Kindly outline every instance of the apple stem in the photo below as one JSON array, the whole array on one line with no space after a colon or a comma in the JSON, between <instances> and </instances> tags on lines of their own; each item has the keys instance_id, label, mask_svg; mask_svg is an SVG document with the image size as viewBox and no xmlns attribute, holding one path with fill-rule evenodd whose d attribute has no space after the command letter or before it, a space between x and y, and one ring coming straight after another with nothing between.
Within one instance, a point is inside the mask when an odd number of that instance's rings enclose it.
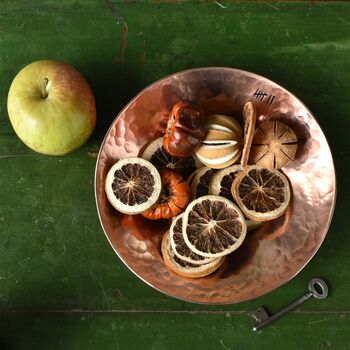
<instances>
[{"instance_id":1,"label":"apple stem","mask_svg":"<svg viewBox=\"0 0 350 350\"><path fill-rule=\"evenodd\" d=\"M46 89L49 81L48 78L44 78L42 85L42 91L41 91L43 98L46 98L48 95L48 93Z\"/></svg>"}]
</instances>

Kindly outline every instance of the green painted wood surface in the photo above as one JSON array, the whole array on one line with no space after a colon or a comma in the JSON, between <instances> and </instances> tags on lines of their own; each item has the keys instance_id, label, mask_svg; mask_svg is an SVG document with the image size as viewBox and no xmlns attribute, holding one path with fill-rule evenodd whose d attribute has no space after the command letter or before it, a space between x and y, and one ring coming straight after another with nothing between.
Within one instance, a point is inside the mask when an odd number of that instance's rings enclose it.
<instances>
[{"instance_id":1,"label":"green painted wood surface","mask_svg":"<svg viewBox=\"0 0 350 350\"><path fill-rule=\"evenodd\" d=\"M6 333L0 345L7 346L17 349L124 349L157 349L176 350L209 349L230 350L251 349L262 350L271 348L288 350L303 349L313 350L326 349L345 349L350 346L347 320L350 315L338 314L315 315L311 314L293 314L275 324L270 326L269 331L262 332L258 336L247 332L251 325L249 318L245 315L233 315L227 312L213 314L197 313L193 314L185 313L131 313L97 314L86 313L82 314L14 314L6 315L5 324L1 331ZM303 323L303 335L299 334Z\"/></svg>"},{"instance_id":2,"label":"green painted wood surface","mask_svg":"<svg viewBox=\"0 0 350 350\"><path fill-rule=\"evenodd\" d=\"M138 348L155 349L264 349L273 347L288 349L350 348L349 321L350 253L350 204L348 178L350 156L348 142L350 106L348 101L350 89L350 5L345 2L289 2L192 2L87 0L0 1L0 293L0 346L11 349L134 349ZM117 258L104 236L97 217L94 200L93 184L95 157L104 134L117 113L136 93L153 81L176 71L193 67L219 65L240 68L266 76L295 93L315 114L329 141L335 160L338 184L338 200L333 222L324 244L314 258L298 276L280 289L254 301L224 306L202 306L175 300L155 291L136 278ZM98 110L98 127L90 141L78 151L63 157L41 156L27 149L15 135L8 119L6 105L8 88L17 71L30 62L43 58L62 60L73 65L86 76L95 93ZM323 301L310 301L301 309L258 334L252 334L248 312L263 304L273 311L303 293L310 278L318 275L326 277L332 287L329 298Z\"/></svg>"}]
</instances>

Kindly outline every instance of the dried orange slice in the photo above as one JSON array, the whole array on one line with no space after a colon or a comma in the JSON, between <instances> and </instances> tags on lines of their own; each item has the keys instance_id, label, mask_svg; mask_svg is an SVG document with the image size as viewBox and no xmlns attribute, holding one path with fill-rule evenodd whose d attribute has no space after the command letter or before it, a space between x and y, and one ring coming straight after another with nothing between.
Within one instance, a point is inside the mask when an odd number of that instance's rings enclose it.
<instances>
[{"instance_id":1,"label":"dried orange slice","mask_svg":"<svg viewBox=\"0 0 350 350\"><path fill-rule=\"evenodd\" d=\"M188 177L186 181L187 181L187 183L191 186L193 180L195 175L196 175L197 170L201 169L200 168L195 171Z\"/></svg>"},{"instance_id":2,"label":"dried orange slice","mask_svg":"<svg viewBox=\"0 0 350 350\"><path fill-rule=\"evenodd\" d=\"M258 221L246 218L245 218L246 220L247 230L250 231L259 227L263 225L264 222L262 221Z\"/></svg>"},{"instance_id":3,"label":"dried orange slice","mask_svg":"<svg viewBox=\"0 0 350 350\"><path fill-rule=\"evenodd\" d=\"M182 231L185 242L190 249L197 254L208 258L225 256L238 248L245 238L247 229L243 214L237 206L226 198L218 196L208 195L199 198L191 202L185 210L183 218L183 229Z\"/></svg>"},{"instance_id":4,"label":"dried orange slice","mask_svg":"<svg viewBox=\"0 0 350 350\"><path fill-rule=\"evenodd\" d=\"M203 166L196 171L192 178L190 183L191 189L191 198L194 199L198 198L202 196L210 194L209 193L209 186L211 179L214 175L214 171L210 168Z\"/></svg>"},{"instance_id":5,"label":"dried orange slice","mask_svg":"<svg viewBox=\"0 0 350 350\"><path fill-rule=\"evenodd\" d=\"M289 205L291 194L289 182L286 176L276 169L272 170L267 168L263 168L258 166L248 166L237 176L232 185L232 193L235 200L245 215L252 220L261 221L272 220L282 215Z\"/></svg>"},{"instance_id":6,"label":"dried orange slice","mask_svg":"<svg viewBox=\"0 0 350 350\"><path fill-rule=\"evenodd\" d=\"M191 264L180 259L175 255L172 249L170 242L169 236L169 232L166 232L163 237L161 247L164 262L167 267L176 273L184 277L197 278L203 277L209 275L220 267L225 259L223 258L218 258L207 264L197 265Z\"/></svg>"},{"instance_id":7,"label":"dried orange slice","mask_svg":"<svg viewBox=\"0 0 350 350\"><path fill-rule=\"evenodd\" d=\"M186 179L198 168L202 166L198 159L194 156L183 158L177 158L173 157L166 153L163 147L163 138L158 138L143 147L139 153L140 157L151 162L157 169L169 168L178 172Z\"/></svg>"},{"instance_id":8,"label":"dried orange slice","mask_svg":"<svg viewBox=\"0 0 350 350\"><path fill-rule=\"evenodd\" d=\"M140 158L134 157L121 159L111 167L106 177L105 185L105 189L108 200L112 204L114 208L123 213L132 215L141 213L147 210L157 202L161 192L161 180L160 175L155 167L149 162Z\"/></svg>"},{"instance_id":9,"label":"dried orange slice","mask_svg":"<svg viewBox=\"0 0 350 350\"><path fill-rule=\"evenodd\" d=\"M242 170L244 168L240 165L233 165L231 166L220 170L215 173L211 179L209 187L209 194L215 195L222 196L230 200L233 200L231 189L233 181Z\"/></svg>"},{"instance_id":10,"label":"dried orange slice","mask_svg":"<svg viewBox=\"0 0 350 350\"><path fill-rule=\"evenodd\" d=\"M183 213L173 219L172 223L169 229L169 233L170 243L173 251L176 256L182 260L186 262L190 263L194 265L201 265L212 261L216 258L206 258L195 253L189 249L184 240L182 232L183 227L182 223Z\"/></svg>"},{"instance_id":11,"label":"dried orange slice","mask_svg":"<svg viewBox=\"0 0 350 350\"><path fill-rule=\"evenodd\" d=\"M237 176L244 168L240 165L234 165L220 170L214 174L210 182L209 189L209 194L214 195L222 196L234 202L235 202L231 192L232 184L234 180ZM260 221L256 221L246 218L247 230L251 230L260 226L264 223Z\"/></svg>"},{"instance_id":12,"label":"dried orange slice","mask_svg":"<svg viewBox=\"0 0 350 350\"><path fill-rule=\"evenodd\" d=\"M247 165L252 142L255 129L256 119L256 110L254 106L251 102L248 102L244 105L243 110L243 120L244 142L243 149L242 151L241 164L243 167Z\"/></svg>"},{"instance_id":13,"label":"dried orange slice","mask_svg":"<svg viewBox=\"0 0 350 350\"><path fill-rule=\"evenodd\" d=\"M279 121L278 120L264 122L259 124L255 132L250 153L250 163L265 167L272 169L275 168L279 169L281 168L291 161L294 160L297 149L297 144L298 140L293 130L287 125Z\"/></svg>"}]
</instances>

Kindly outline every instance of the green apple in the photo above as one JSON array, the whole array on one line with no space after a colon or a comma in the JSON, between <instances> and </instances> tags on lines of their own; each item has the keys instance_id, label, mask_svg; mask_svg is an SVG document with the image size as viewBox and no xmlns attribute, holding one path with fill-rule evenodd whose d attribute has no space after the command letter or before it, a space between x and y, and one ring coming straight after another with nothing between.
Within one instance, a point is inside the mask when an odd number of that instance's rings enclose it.
<instances>
[{"instance_id":1,"label":"green apple","mask_svg":"<svg viewBox=\"0 0 350 350\"><path fill-rule=\"evenodd\" d=\"M96 109L94 96L87 82L79 72L69 65L62 62L49 60L43 60L31 63L22 69L13 80L9 91L7 105L9 117L16 134L30 148L39 153L50 155L61 155L71 152L83 144L90 136L95 127L96 121Z\"/></svg>"}]
</instances>

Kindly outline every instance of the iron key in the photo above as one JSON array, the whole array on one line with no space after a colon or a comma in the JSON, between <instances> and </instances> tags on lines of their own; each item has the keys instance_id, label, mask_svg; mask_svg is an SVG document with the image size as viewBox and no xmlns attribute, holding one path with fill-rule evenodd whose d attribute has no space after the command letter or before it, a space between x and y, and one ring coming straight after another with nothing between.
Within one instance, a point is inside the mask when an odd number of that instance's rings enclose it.
<instances>
[{"instance_id":1,"label":"iron key","mask_svg":"<svg viewBox=\"0 0 350 350\"><path fill-rule=\"evenodd\" d=\"M252 315L257 322L253 329L256 332L260 330L264 327L291 311L312 297L319 299L325 299L328 295L328 287L325 281L319 278L314 278L310 280L310 281L308 286L309 290L306 294L291 303L274 314L270 316L268 314L264 307L261 307L252 313Z\"/></svg>"}]
</instances>

